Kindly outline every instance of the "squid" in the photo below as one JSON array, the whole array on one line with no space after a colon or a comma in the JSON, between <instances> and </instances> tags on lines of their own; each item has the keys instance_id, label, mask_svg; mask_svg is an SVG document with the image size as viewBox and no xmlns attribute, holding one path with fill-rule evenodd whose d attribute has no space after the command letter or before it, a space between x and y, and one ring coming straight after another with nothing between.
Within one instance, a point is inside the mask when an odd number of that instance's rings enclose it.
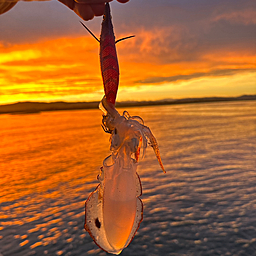
<instances>
[{"instance_id":1,"label":"squid","mask_svg":"<svg viewBox=\"0 0 256 256\"><path fill-rule=\"evenodd\" d=\"M111 144L110 147L111 155L105 158L98 177L99 184L93 192L89 196L85 204L85 222L84 227L98 246L106 252L118 255L129 245L136 233L143 218L143 205L140 197L142 194L142 188L140 179L137 170L139 159L145 155L147 145L152 146L162 170L165 172L161 158L157 142L149 127L145 126L142 118L135 116L130 116L126 110L121 116L115 107L115 102L118 88L119 78L119 70L115 44L120 41L134 36L125 37L116 41L115 40L111 18L109 3L106 3L103 20L100 40L98 40L88 28L82 22L82 24L100 43L100 59L105 95L101 101L99 107L103 111L102 127L105 132L111 134L110 140Z\"/></svg>"}]
</instances>

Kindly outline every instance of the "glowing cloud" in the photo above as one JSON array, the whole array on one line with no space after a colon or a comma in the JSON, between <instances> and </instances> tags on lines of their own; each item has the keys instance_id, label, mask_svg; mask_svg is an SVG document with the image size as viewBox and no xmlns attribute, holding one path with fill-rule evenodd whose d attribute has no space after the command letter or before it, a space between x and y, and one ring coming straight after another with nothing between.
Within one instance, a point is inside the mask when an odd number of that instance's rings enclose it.
<instances>
[{"instance_id":1,"label":"glowing cloud","mask_svg":"<svg viewBox=\"0 0 256 256\"><path fill-rule=\"evenodd\" d=\"M188 93L196 97L217 95L233 96L256 93L256 88L252 86L256 71L255 59L256 55L255 42L256 8L249 0L244 0L242 7L237 0L226 3L219 1L203 1L192 3L188 0L175 3L165 0L160 3L152 0L148 0L149 4L143 5L136 1L131 1L126 5L119 5L113 1L111 5L115 32L117 39L128 35L135 34L135 38L124 41L117 44L120 68L120 85L117 100L139 100L189 97ZM66 7L55 1L51 1L43 3L34 2L30 3L20 2L11 11L1 15L0 32L0 103L32 100L37 101L89 101L100 100L103 95L103 89L99 61L99 45L94 39L90 37L79 23L77 16ZM86 24L98 35L102 18L97 18ZM158 19L151 19L158 12ZM13 21L14 16L19 23ZM49 14L46 19L45 13Z\"/></svg>"}]
</instances>

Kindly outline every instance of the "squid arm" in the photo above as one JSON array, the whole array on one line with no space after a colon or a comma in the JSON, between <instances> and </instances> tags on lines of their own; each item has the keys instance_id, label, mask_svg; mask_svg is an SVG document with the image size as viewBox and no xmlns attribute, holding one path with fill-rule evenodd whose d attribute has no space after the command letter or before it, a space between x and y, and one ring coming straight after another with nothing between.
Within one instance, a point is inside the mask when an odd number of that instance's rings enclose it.
<instances>
[{"instance_id":1,"label":"squid arm","mask_svg":"<svg viewBox=\"0 0 256 256\"><path fill-rule=\"evenodd\" d=\"M112 154L104 159L100 175L97 176L100 183L95 190L89 197L85 204L85 228L98 246L107 252L114 254L119 254L132 240L143 218L143 205L139 197L142 193L142 189L140 179L137 173L137 168L140 154L144 155L148 143L153 148L157 158L161 167L164 171L157 142L150 129L146 126L141 118L136 116L130 116L128 112L124 111L123 115L120 115L113 104L108 102L105 95L99 106L103 113L102 125L105 131L111 133L111 148Z\"/></svg>"},{"instance_id":2,"label":"squid arm","mask_svg":"<svg viewBox=\"0 0 256 256\"><path fill-rule=\"evenodd\" d=\"M148 140L148 144L152 147L154 151L160 166L161 166L162 169L165 174L166 172L163 165L161 158L159 149L158 144L155 137L154 136L151 131L149 127L145 126L143 126L143 131L145 135Z\"/></svg>"}]
</instances>

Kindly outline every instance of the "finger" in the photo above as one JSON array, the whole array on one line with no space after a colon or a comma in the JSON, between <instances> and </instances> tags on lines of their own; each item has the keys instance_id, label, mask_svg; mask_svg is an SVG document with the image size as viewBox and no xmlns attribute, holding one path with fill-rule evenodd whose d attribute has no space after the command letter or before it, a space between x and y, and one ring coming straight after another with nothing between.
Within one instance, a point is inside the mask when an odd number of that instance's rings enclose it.
<instances>
[{"instance_id":1,"label":"finger","mask_svg":"<svg viewBox=\"0 0 256 256\"><path fill-rule=\"evenodd\" d=\"M74 12L84 20L86 21L89 20L93 19L94 15L95 16L93 11L90 5L86 4L76 3L74 3Z\"/></svg>"},{"instance_id":2,"label":"finger","mask_svg":"<svg viewBox=\"0 0 256 256\"><path fill-rule=\"evenodd\" d=\"M129 1L130 0L116 0L121 3L125 3Z\"/></svg>"},{"instance_id":3,"label":"finger","mask_svg":"<svg viewBox=\"0 0 256 256\"><path fill-rule=\"evenodd\" d=\"M8 11L16 4L18 0L16 1L17 0L8 2L4 1L0 1L0 14L2 14Z\"/></svg>"},{"instance_id":4,"label":"finger","mask_svg":"<svg viewBox=\"0 0 256 256\"><path fill-rule=\"evenodd\" d=\"M74 1L72 0L60 0L58 1L62 3L71 9L73 10L74 8Z\"/></svg>"},{"instance_id":5,"label":"finger","mask_svg":"<svg viewBox=\"0 0 256 256\"><path fill-rule=\"evenodd\" d=\"M113 0L73 0L78 3L91 4L101 4L112 1Z\"/></svg>"},{"instance_id":6,"label":"finger","mask_svg":"<svg viewBox=\"0 0 256 256\"><path fill-rule=\"evenodd\" d=\"M104 14L105 4L106 3L101 3L103 4L93 4L91 5L92 11L93 11L95 16L102 16Z\"/></svg>"}]
</instances>

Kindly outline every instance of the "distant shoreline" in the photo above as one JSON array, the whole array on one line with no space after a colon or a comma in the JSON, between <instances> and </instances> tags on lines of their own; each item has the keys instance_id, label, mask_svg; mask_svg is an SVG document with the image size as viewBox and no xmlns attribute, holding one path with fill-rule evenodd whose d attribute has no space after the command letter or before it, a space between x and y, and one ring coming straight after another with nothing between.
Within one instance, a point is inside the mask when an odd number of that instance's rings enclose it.
<instances>
[{"instance_id":1,"label":"distant shoreline","mask_svg":"<svg viewBox=\"0 0 256 256\"><path fill-rule=\"evenodd\" d=\"M52 102L48 103L42 102L21 102L10 104L0 105L0 114L26 114L43 112L48 111L70 110L89 109L97 109L99 104L98 100L97 102ZM198 98L194 98L176 99L178 100L170 99L154 101L138 101L116 102L116 108L133 107L149 106L166 105L186 104L197 103L220 102L229 101L239 101L252 100L256 100L256 95L245 95L237 97L212 97Z\"/></svg>"}]
</instances>

